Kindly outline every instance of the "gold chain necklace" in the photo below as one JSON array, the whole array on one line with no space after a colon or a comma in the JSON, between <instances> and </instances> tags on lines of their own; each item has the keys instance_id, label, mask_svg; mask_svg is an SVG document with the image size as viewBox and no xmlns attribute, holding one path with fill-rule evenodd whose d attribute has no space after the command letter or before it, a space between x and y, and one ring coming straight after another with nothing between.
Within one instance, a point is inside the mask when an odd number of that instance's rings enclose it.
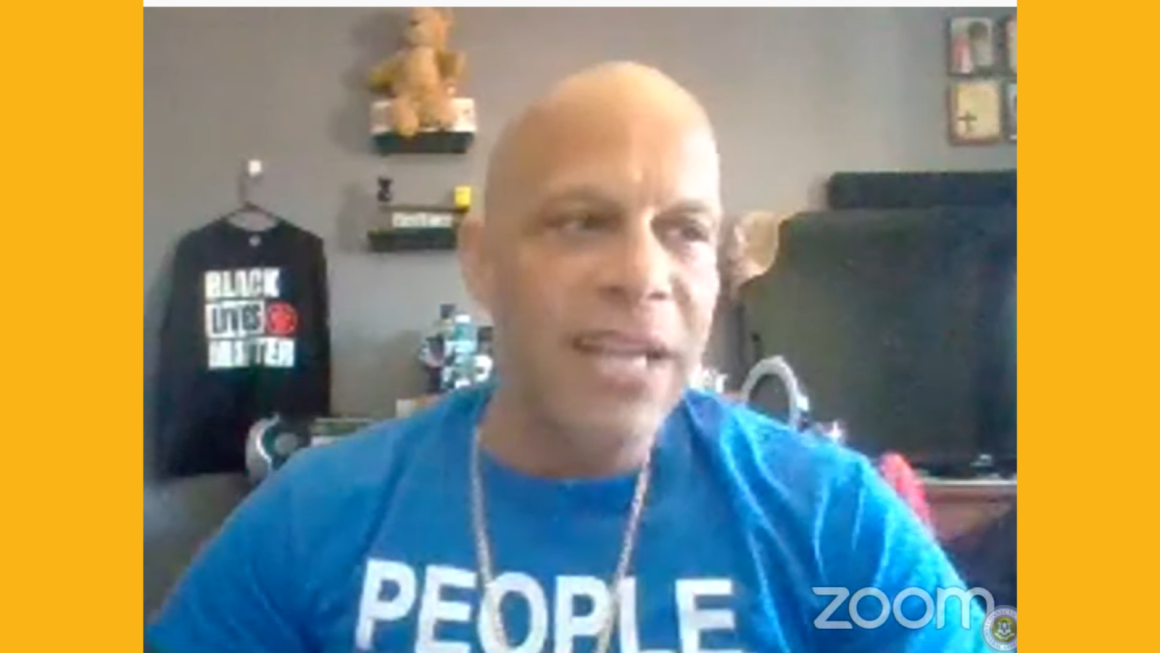
<instances>
[{"instance_id":1,"label":"gold chain necklace","mask_svg":"<svg viewBox=\"0 0 1160 653\"><path fill-rule=\"evenodd\" d=\"M510 651L512 647L501 616L498 602L488 590L494 583L493 559L486 527L483 485L481 480L479 432L477 429L472 441L471 464L472 517L485 599L490 598L485 607L490 616L495 635L504 649ZM619 610L620 588L628 570L645 501L650 484L652 447L650 447L637 480L623 543L614 577L609 592L609 611L599 633L596 653L608 653L614 623Z\"/></svg>"}]
</instances>

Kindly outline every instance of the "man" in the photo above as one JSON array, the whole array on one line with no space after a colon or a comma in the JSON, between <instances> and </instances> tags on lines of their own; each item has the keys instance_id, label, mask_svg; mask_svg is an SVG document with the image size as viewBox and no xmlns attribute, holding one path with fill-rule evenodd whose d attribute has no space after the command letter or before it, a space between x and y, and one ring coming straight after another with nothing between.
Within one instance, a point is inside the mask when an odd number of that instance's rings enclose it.
<instances>
[{"instance_id":1,"label":"man","mask_svg":"<svg viewBox=\"0 0 1160 653\"><path fill-rule=\"evenodd\" d=\"M659 72L633 63L598 66L563 81L504 131L489 162L483 216L463 225L461 259L467 284L495 321L498 381L455 393L415 417L383 425L341 443L301 453L256 490L194 562L149 633L158 653L572 651L671 652L938 651L979 650L981 616L963 628L953 599L944 626L906 627L890 613L872 628L883 607L876 598L833 605L835 591L813 588L879 589L888 602L910 587L930 593L962 584L932 539L860 455L802 435L712 395L687 390L687 380L703 355L720 286L716 254L722 227L717 148L709 120L693 97ZM901 616L922 617L923 601L913 597Z\"/></svg>"}]
</instances>

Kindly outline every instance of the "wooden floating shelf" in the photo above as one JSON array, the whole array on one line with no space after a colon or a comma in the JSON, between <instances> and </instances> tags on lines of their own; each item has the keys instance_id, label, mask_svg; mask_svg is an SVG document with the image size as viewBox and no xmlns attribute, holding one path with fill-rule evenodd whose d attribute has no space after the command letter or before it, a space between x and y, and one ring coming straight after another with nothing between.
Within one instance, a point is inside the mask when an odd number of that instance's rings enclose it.
<instances>
[{"instance_id":1,"label":"wooden floating shelf","mask_svg":"<svg viewBox=\"0 0 1160 653\"><path fill-rule=\"evenodd\" d=\"M382 155L409 154L466 154L473 143L475 134L471 132L421 132L409 138L405 138L393 132L385 132L374 135L374 143L376 151Z\"/></svg>"},{"instance_id":2,"label":"wooden floating shelf","mask_svg":"<svg viewBox=\"0 0 1160 653\"><path fill-rule=\"evenodd\" d=\"M474 100L469 98L453 98L452 103L455 115L454 124L447 130L424 130L408 138L403 137L393 130L390 106L390 100L378 100L372 103L371 112L371 134L375 149L380 155L409 154L463 154L468 152L474 142L477 124Z\"/></svg>"},{"instance_id":3,"label":"wooden floating shelf","mask_svg":"<svg viewBox=\"0 0 1160 653\"><path fill-rule=\"evenodd\" d=\"M389 229L375 230L368 232L367 237L369 249L373 252L442 251L455 250L457 243L457 230L453 228L407 228L403 229Z\"/></svg>"},{"instance_id":4,"label":"wooden floating shelf","mask_svg":"<svg viewBox=\"0 0 1160 653\"><path fill-rule=\"evenodd\" d=\"M401 205L383 204L380 210L391 215L391 226L368 230L367 243L371 252L443 251L454 250L457 244L457 231L459 222L467 212L466 208L444 205ZM429 217L435 215L445 218L437 224L421 224L425 216ZM408 219L401 219L401 214L411 214Z\"/></svg>"}]
</instances>

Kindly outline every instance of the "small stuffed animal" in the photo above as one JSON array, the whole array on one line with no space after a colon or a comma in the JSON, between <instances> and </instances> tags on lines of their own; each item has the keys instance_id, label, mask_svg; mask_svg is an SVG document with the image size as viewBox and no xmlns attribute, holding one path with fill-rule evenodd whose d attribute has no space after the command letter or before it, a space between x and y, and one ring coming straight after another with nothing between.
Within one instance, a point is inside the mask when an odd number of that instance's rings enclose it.
<instances>
[{"instance_id":1,"label":"small stuffed animal","mask_svg":"<svg viewBox=\"0 0 1160 653\"><path fill-rule=\"evenodd\" d=\"M405 34L406 46L389 59L375 67L370 76L370 86L373 91L386 94L391 97L391 118L394 129L400 136L409 137L426 128L449 129L455 123L455 113L452 101L456 86L462 78L465 66L465 54L447 51L448 34L452 23L451 9L415 8L411 10Z\"/></svg>"},{"instance_id":2,"label":"small stuffed animal","mask_svg":"<svg viewBox=\"0 0 1160 653\"><path fill-rule=\"evenodd\" d=\"M730 296L736 297L742 287L750 280L766 273L773 265L777 256L781 224L794 215L789 213L776 213L768 211L751 211L742 215L733 222L729 231L725 236L721 258L722 274L726 289Z\"/></svg>"}]
</instances>

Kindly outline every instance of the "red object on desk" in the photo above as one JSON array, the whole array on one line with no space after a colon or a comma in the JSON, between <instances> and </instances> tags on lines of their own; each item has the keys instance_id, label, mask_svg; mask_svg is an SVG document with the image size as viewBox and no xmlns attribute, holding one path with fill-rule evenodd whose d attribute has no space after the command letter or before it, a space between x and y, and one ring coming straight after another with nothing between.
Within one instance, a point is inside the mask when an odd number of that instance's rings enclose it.
<instances>
[{"instance_id":1,"label":"red object on desk","mask_svg":"<svg viewBox=\"0 0 1160 653\"><path fill-rule=\"evenodd\" d=\"M933 529L933 523L930 506L927 500L924 483L904 457L896 453L885 453L878 460L878 470L889 485L894 488L907 504L912 508L923 524Z\"/></svg>"}]
</instances>

